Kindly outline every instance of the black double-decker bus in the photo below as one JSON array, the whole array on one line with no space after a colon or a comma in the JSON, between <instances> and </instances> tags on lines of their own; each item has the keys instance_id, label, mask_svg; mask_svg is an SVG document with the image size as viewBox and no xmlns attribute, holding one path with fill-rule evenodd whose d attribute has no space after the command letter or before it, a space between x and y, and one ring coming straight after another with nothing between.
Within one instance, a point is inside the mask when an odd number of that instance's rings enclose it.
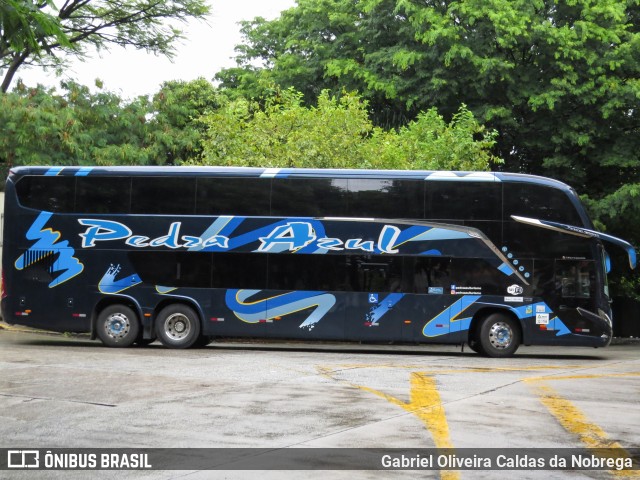
<instances>
[{"instance_id":1,"label":"black double-decker bus","mask_svg":"<svg viewBox=\"0 0 640 480\"><path fill-rule=\"evenodd\" d=\"M575 192L565 184L545 178L509 173L172 167L22 167L11 169L6 185L4 238L2 312L6 322L54 331L89 332L108 346L144 345L158 339L167 347L182 348L205 344L215 337L267 337L272 338L468 344L476 352L495 357L512 355L520 344L605 347L611 341L612 325L607 279L608 259L603 242L612 242L627 250L631 266L635 269L635 250L622 240L596 232Z\"/></svg>"}]
</instances>

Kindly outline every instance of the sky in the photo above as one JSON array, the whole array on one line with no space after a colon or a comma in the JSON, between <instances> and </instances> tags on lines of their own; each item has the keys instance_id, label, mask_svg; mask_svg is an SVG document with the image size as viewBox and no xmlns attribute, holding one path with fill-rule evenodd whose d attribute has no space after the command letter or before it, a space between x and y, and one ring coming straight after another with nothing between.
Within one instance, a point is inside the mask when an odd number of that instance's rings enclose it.
<instances>
[{"instance_id":1,"label":"sky","mask_svg":"<svg viewBox=\"0 0 640 480\"><path fill-rule=\"evenodd\" d=\"M124 98L134 98L139 95L156 94L162 82L170 80L191 80L201 77L211 80L220 69L235 66L234 55L234 47L242 41L238 22L260 16L269 19L277 18L280 12L295 5L295 0L207 0L211 7L211 13L206 22L195 21L179 26L185 38L177 47L173 61L141 51L130 49L114 48L84 62L74 61L61 78L56 78L53 72L32 68L19 71L13 84L20 78L26 85L35 85L39 83L49 86L58 86L62 79L72 79L84 85L93 86L97 77L104 82L104 88L117 93Z\"/></svg>"}]
</instances>

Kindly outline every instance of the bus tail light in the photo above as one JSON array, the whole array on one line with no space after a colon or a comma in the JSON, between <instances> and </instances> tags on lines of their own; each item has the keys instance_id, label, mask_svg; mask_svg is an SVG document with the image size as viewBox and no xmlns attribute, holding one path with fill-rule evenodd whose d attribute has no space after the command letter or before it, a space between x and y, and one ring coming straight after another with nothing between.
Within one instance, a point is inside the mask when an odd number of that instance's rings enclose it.
<instances>
[{"instance_id":1,"label":"bus tail light","mask_svg":"<svg viewBox=\"0 0 640 480\"><path fill-rule=\"evenodd\" d=\"M6 298L8 295L6 291L5 284L5 275L4 271L2 271L0 283L0 294L2 299Z\"/></svg>"}]
</instances>

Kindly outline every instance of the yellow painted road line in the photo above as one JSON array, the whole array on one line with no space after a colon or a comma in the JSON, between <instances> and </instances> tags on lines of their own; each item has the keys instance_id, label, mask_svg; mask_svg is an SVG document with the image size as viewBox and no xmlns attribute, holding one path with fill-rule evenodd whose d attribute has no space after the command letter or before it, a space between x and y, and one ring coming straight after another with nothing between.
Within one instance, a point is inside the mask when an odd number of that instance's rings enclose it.
<instances>
[{"instance_id":1,"label":"yellow painted road line","mask_svg":"<svg viewBox=\"0 0 640 480\"><path fill-rule=\"evenodd\" d=\"M617 458L632 458L626 450L617 442L609 438L605 431L597 425L591 422L583 412L570 401L561 396L551 387L541 382L529 382L543 404L551 414L562 426L565 430L577 437L588 448L592 450L609 449L615 449L618 454ZM629 478L640 478L640 472L627 470L611 470L612 475Z\"/></svg>"},{"instance_id":2,"label":"yellow painted road line","mask_svg":"<svg viewBox=\"0 0 640 480\"><path fill-rule=\"evenodd\" d=\"M417 372L412 372L410 378L410 391L409 402L405 402L388 394L366 386L345 382L354 387L382 398L416 416L426 426L432 437L436 448L442 449L453 448L444 407L434 378ZM460 480L460 472L452 470L440 470L440 477L444 480ZM330 371L321 368L322 374L335 380Z\"/></svg>"},{"instance_id":3,"label":"yellow painted road line","mask_svg":"<svg viewBox=\"0 0 640 480\"><path fill-rule=\"evenodd\" d=\"M620 378L629 377L640 377L640 372L626 372L622 373L591 374L566 375L560 376L531 377L523 380L529 383L550 381L565 380L594 379Z\"/></svg>"},{"instance_id":4,"label":"yellow painted road line","mask_svg":"<svg viewBox=\"0 0 640 480\"><path fill-rule=\"evenodd\" d=\"M587 370L592 367L576 366L560 366L514 367L446 369L423 372L411 372L409 401L407 402L375 389L335 378L341 371L364 368L413 368L418 366L398 365L377 365L348 364L331 367L319 367L319 372L324 376L378 396L414 415L426 426L432 437L436 448L453 448L443 404L435 380L435 375L475 372L479 373L496 372L506 373L513 372L528 372L566 369ZM547 381L639 377L640 372L625 372L627 373L552 375L523 378L518 381L528 384L532 388L549 412L567 432L577 437L583 445L593 451L595 455L602 456L602 449L615 449L616 458L633 459L629 453L616 441L609 438L603 429L590 421L584 413L570 401L560 395L551 387L546 384ZM636 470L612 470L611 474L617 477L634 478L640 479L640 472ZM441 478L448 479L460 479L460 471L441 471Z\"/></svg>"}]
</instances>

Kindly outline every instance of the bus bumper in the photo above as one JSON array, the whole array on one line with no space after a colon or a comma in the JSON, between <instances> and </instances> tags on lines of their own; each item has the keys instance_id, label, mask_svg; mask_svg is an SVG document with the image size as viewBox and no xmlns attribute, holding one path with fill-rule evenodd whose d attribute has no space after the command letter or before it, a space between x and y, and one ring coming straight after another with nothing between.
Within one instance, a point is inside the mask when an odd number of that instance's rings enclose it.
<instances>
[{"instance_id":1,"label":"bus bumper","mask_svg":"<svg viewBox=\"0 0 640 480\"><path fill-rule=\"evenodd\" d=\"M577 310L581 317L592 325L592 331L599 332L599 337L603 344L598 346L608 346L611 342L613 334L613 330L611 318L606 313L602 311L597 314L582 308L578 307Z\"/></svg>"}]
</instances>

